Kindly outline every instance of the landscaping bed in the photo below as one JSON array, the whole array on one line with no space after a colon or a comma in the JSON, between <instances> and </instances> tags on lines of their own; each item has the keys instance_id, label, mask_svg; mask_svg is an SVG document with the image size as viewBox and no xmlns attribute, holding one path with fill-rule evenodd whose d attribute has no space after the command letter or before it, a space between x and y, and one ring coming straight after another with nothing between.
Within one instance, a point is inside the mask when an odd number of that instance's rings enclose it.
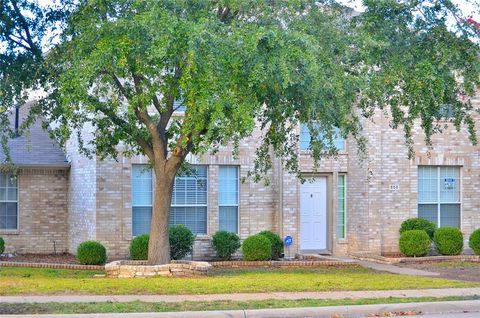
<instances>
[{"instance_id":1,"label":"landscaping bed","mask_svg":"<svg viewBox=\"0 0 480 318\"><path fill-rule=\"evenodd\" d=\"M33 263L43 263L66 264L80 264L77 260L74 255L67 253L63 253L59 254L11 254L10 256L4 255L0 256L0 262L12 262Z\"/></svg>"},{"instance_id":2,"label":"landscaping bed","mask_svg":"<svg viewBox=\"0 0 480 318\"><path fill-rule=\"evenodd\" d=\"M480 282L480 261L469 261L455 260L453 261L445 261L410 263L400 263L399 265L403 267L413 268L418 269L424 270L432 272L440 273L440 277L448 279L468 281Z\"/></svg>"}]
</instances>

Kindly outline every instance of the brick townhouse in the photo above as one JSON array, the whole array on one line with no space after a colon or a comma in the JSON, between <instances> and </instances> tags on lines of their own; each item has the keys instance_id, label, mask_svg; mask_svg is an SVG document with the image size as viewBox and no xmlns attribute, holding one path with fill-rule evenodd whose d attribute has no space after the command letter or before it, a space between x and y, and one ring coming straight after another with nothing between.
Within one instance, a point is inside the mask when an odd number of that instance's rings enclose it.
<instances>
[{"instance_id":1,"label":"brick townhouse","mask_svg":"<svg viewBox=\"0 0 480 318\"><path fill-rule=\"evenodd\" d=\"M480 147L472 145L465 130L458 132L451 127L433 138L433 148L430 152L423 141L424 135L419 126L415 130L415 158L408 160L403 131L389 128L389 119L379 112L370 120L364 120L364 133L368 140L368 160L360 162L354 141L338 138L334 142L340 153L336 158L323 159L317 172L313 174L313 162L308 150L309 132L299 127L300 142L299 149L301 170L306 176L315 177L315 181L302 183L294 176L284 171L280 159L275 159L268 186L248 180L240 181L253 166L255 152L261 133L260 129L241 143L239 158L233 159L230 148L221 149L217 154L187 159L197 171L196 176L178 176L175 182L170 223L187 225L196 235L194 258L208 258L212 256L211 235L220 229L235 232L243 238L266 229L293 237L293 245L285 251L290 257L299 252L314 252L338 255L360 252L379 254L398 253L398 229L402 220L418 216L434 221L437 225L459 227L467 237L474 229L480 227L480 152ZM98 240L105 245L111 258L128 257L128 246L133 236L149 232L152 203L152 174L144 157L124 158L113 160L88 159L80 155L74 142L69 143L64 153L37 122L28 135L15 138L10 143L12 158L19 169L18 178L5 173L0 175L0 235L6 239L7 252L30 253L74 252L79 243L86 240ZM25 116L27 106L20 108L19 119ZM480 96L472 100L475 107L480 106ZM477 134L480 127L480 121L477 117Z\"/></svg>"}]
</instances>

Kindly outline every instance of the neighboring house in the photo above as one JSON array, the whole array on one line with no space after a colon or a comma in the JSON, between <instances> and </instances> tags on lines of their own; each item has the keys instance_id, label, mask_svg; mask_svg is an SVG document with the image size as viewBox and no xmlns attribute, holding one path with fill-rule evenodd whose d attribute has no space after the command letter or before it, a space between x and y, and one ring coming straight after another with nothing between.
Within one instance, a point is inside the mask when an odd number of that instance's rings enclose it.
<instances>
[{"instance_id":1,"label":"neighboring house","mask_svg":"<svg viewBox=\"0 0 480 318\"><path fill-rule=\"evenodd\" d=\"M317 172L313 173L313 162L308 150L309 133L300 128L300 168L305 176L315 177L315 181L302 184L297 178L283 170L281 160L276 159L268 176L271 182L268 186L248 180L244 184L240 181L253 166L260 130L242 142L238 159L233 159L231 149L223 148L217 154L188 159L197 171L197 176L180 176L176 179L172 202L170 224L186 224L197 236L194 252L195 259L212 257L211 236L218 230L237 232L242 239L266 229L293 237L293 245L285 251L290 257L299 252L331 253L338 255L360 252L379 254L398 253L398 228L405 219L418 216L434 221L438 226L458 226L467 237L473 230L480 227L480 152L480 146L472 146L465 128L460 133L451 127L433 138L434 148L429 152L423 141L424 134L418 125L415 129L415 158L408 160L403 131L389 128L389 119L379 112L373 119L364 121L364 133L368 140L368 160L360 162L354 141L337 138L334 143L340 152L336 158L323 159ZM128 257L128 247L132 237L149 231L152 205L152 174L144 157L124 158L113 160L88 159L80 155L74 142L67 145L67 154L63 155L58 146L49 140L46 132L37 125L32 128L29 139L22 136L11 141L14 162L21 168L17 181L6 175L0 177L0 235L6 239L7 251L17 251L23 253L47 253L66 251L74 253L78 244L85 240L97 240L106 245L110 258ZM480 100L478 96L473 100L474 107L480 107ZM480 121L477 117L477 130L480 130Z\"/></svg>"}]
</instances>

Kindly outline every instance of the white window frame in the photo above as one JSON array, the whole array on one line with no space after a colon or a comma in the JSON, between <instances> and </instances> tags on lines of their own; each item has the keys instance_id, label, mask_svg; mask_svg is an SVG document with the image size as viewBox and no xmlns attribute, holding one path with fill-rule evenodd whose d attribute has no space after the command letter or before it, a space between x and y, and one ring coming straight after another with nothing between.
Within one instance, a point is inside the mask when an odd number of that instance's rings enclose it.
<instances>
[{"instance_id":1,"label":"white window frame","mask_svg":"<svg viewBox=\"0 0 480 318\"><path fill-rule=\"evenodd\" d=\"M337 205L338 205L339 193L338 194L339 186L338 178L343 176L343 190L344 212L343 210L344 215L343 220L344 218L343 229L343 237L338 237L338 240L343 241L347 240L347 214L348 216L347 209L347 174L343 173L339 173L338 175L337 182ZM337 224L336 233L337 236L338 234L338 230L339 224ZM338 213L338 206L337 207L337 215Z\"/></svg>"},{"instance_id":2,"label":"white window frame","mask_svg":"<svg viewBox=\"0 0 480 318\"><path fill-rule=\"evenodd\" d=\"M224 205L220 204L220 199L218 199L218 205L219 209L218 211L219 215L218 217L218 221L219 231L220 229L220 207L237 207L237 229L236 234L239 235L240 233L240 167L237 165L219 165L219 171L221 167L235 167L237 170L237 190L238 188L237 195L237 204L235 205L229 204L231 205ZM218 192L218 197L220 197L220 188ZM217 175L220 176L220 173Z\"/></svg>"},{"instance_id":3,"label":"white window frame","mask_svg":"<svg viewBox=\"0 0 480 318\"><path fill-rule=\"evenodd\" d=\"M442 226L441 221L441 205L447 205L449 204L454 205L459 205L459 229L462 229L462 206L463 208L462 199L462 170L460 166L432 166L424 165L422 166L418 166L417 171L417 197L419 197L419 187L418 185L419 181L418 174L419 176L418 169L421 167L434 167L437 171L437 175L436 179L437 183L437 198L436 202L429 201L421 202L417 199L417 216L419 216L419 212L418 205L437 205L437 227L439 228ZM459 200L456 202L451 201L445 202L441 202L440 197L440 192L441 180L440 176L441 174L441 168L454 168L458 169L459 173Z\"/></svg>"},{"instance_id":4,"label":"white window frame","mask_svg":"<svg viewBox=\"0 0 480 318\"><path fill-rule=\"evenodd\" d=\"M205 180L206 184L206 203L204 204L175 204L171 203L170 208L179 207L205 207L206 209L206 220L205 233L198 233L194 235L198 236L203 237L208 235L209 231L209 221L208 223L209 217L208 205L209 199L209 166L207 165L198 165L194 164L196 165L190 165L193 167L205 167L206 171L206 176ZM169 216L170 218L171 216L171 211ZM173 196L173 192L172 190L172 194ZM172 200L173 202L173 197Z\"/></svg>"},{"instance_id":5,"label":"white window frame","mask_svg":"<svg viewBox=\"0 0 480 318\"><path fill-rule=\"evenodd\" d=\"M300 151L305 152L311 151L310 146L311 148L311 141L312 137L311 136L310 131L305 123L301 123L299 126L299 147ZM341 136L338 128L334 126L333 146L338 149L337 150L339 154L340 153L346 152L346 139ZM302 133L305 129L308 133L309 139L309 143L307 148L302 147ZM337 143L341 140L343 145L341 149L337 147Z\"/></svg>"},{"instance_id":6,"label":"white window frame","mask_svg":"<svg viewBox=\"0 0 480 318\"><path fill-rule=\"evenodd\" d=\"M134 227L133 226L133 209L134 207L147 208L151 208L151 213L153 217L153 205L154 191L155 191L153 182L154 178L153 172L151 168L146 168L149 166L146 164L132 164L131 177L132 178L131 183L131 215L132 225L131 227L132 237L136 237L133 232ZM152 186L151 184L152 189L152 193L151 204L149 205L134 205L133 202L133 173L134 169L132 168L135 166L140 167L146 170L148 169L151 170L151 178Z\"/></svg>"},{"instance_id":7,"label":"white window frame","mask_svg":"<svg viewBox=\"0 0 480 318\"><path fill-rule=\"evenodd\" d=\"M6 199L4 200L0 200L0 203L16 203L16 228L6 228L0 229L1 234L2 233L16 232L20 229L19 222L19 187L20 189L18 175L16 176L6 173L1 173L0 175L3 175L7 177L5 178L12 178L12 177L16 178L16 189L15 187L16 193L16 200L10 200ZM6 189L6 197L8 197L8 193L7 189L12 189L8 186L4 189Z\"/></svg>"}]
</instances>

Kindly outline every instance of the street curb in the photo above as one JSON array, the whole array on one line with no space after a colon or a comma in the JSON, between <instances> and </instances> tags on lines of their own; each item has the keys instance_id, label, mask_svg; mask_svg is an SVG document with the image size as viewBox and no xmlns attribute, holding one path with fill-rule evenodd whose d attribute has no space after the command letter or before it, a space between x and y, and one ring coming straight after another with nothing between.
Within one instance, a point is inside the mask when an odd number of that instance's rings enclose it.
<instances>
[{"instance_id":1,"label":"street curb","mask_svg":"<svg viewBox=\"0 0 480 318\"><path fill-rule=\"evenodd\" d=\"M126 313L104 314L79 314L67 315L63 314L55 315L4 315L0 317L25 318L58 318L62 317L75 318L162 318L201 318L205 317L220 318L275 318L298 317L329 318L333 315L338 315L343 318L349 317L352 318L363 317L370 314L394 312L407 312L411 311L423 314L436 314L475 313L480 312L480 300L468 300L466 301L432 302L416 303L392 304L363 305L347 306L317 307L296 308L274 309L244 310L220 311L183 312L165 313Z\"/></svg>"}]
</instances>

